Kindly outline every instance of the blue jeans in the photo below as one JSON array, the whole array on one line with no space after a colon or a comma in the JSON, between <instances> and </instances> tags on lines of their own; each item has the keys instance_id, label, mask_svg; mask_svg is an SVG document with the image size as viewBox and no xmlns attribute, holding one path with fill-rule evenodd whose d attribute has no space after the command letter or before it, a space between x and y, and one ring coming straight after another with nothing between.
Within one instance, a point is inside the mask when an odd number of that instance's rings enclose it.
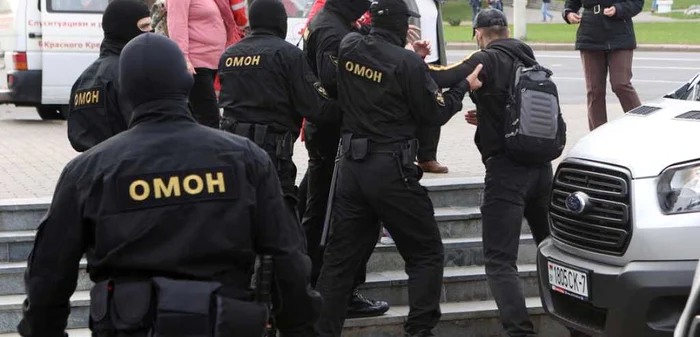
<instances>
[{"instance_id":1,"label":"blue jeans","mask_svg":"<svg viewBox=\"0 0 700 337\"><path fill-rule=\"evenodd\" d=\"M553 15L548 12L548 9L549 3L542 2L541 10L543 17L543 21L547 21L547 17L552 18L553 18Z\"/></svg>"},{"instance_id":2,"label":"blue jeans","mask_svg":"<svg viewBox=\"0 0 700 337\"><path fill-rule=\"evenodd\" d=\"M479 13L481 9L480 6L476 6L472 5L473 13L472 18L472 22L474 26L476 23L476 17L478 13Z\"/></svg>"}]
</instances>

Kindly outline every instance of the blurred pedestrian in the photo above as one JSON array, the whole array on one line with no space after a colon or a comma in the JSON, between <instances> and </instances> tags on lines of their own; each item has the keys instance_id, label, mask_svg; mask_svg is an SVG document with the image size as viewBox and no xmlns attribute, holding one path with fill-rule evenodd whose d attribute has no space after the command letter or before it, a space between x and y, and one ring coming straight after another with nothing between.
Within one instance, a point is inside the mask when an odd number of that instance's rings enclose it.
<instances>
[{"instance_id":1,"label":"blurred pedestrian","mask_svg":"<svg viewBox=\"0 0 700 337\"><path fill-rule=\"evenodd\" d=\"M472 23L474 26L476 18L477 14L481 11L481 0L470 0L470 4L472 8Z\"/></svg>"},{"instance_id":2,"label":"blurred pedestrian","mask_svg":"<svg viewBox=\"0 0 700 337\"><path fill-rule=\"evenodd\" d=\"M553 19L553 15L548 12L548 8L551 1L552 0L542 0L541 10L542 12L543 18L543 22L546 22L548 17L549 17L550 21L554 20Z\"/></svg>"},{"instance_id":3,"label":"blurred pedestrian","mask_svg":"<svg viewBox=\"0 0 700 337\"><path fill-rule=\"evenodd\" d=\"M575 48L580 51L586 84L589 122L589 129L593 130L607 122L606 97L606 79L609 71L612 90L618 98L625 113L642 104L631 82L632 74L633 51L637 47L632 18L641 12L645 0L613 0L609 7L604 7L596 0L567 0L562 14L565 21L570 24L580 24L577 34ZM577 14L583 8L582 15Z\"/></svg>"},{"instance_id":4,"label":"blurred pedestrian","mask_svg":"<svg viewBox=\"0 0 700 337\"><path fill-rule=\"evenodd\" d=\"M503 4L501 0L489 0L489 4L490 8L496 9L500 11L503 11Z\"/></svg>"},{"instance_id":5,"label":"blurred pedestrian","mask_svg":"<svg viewBox=\"0 0 700 337\"><path fill-rule=\"evenodd\" d=\"M214 82L220 58L227 46L240 39L237 31L233 13L228 0L175 0L166 2L168 34L177 44L183 52L186 59L188 70L194 77L194 84L189 96L189 100L192 112L196 120L201 124L215 128L219 128L220 113L214 86Z\"/></svg>"}]
</instances>

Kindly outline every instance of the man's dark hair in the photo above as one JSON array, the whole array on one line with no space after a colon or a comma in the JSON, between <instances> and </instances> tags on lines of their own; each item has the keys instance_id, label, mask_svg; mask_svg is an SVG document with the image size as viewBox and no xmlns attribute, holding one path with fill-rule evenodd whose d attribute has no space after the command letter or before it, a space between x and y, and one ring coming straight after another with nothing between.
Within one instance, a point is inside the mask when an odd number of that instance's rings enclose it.
<instances>
[{"instance_id":1,"label":"man's dark hair","mask_svg":"<svg viewBox=\"0 0 700 337\"><path fill-rule=\"evenodd\" d=\"M494 39L507 38L508 32L508 27L504 26L493 26L489 27L479 28L482 30L482 34L487 38L492 40Z\"/></svg>"}]
</instances>

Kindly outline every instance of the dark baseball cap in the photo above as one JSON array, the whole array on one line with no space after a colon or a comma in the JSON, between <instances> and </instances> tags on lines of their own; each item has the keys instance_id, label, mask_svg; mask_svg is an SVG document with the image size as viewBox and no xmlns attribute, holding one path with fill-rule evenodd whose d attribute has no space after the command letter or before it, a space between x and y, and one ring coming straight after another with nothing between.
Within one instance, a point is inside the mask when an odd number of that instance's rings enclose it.
<instances>
[{"instance_id":1,"label":"dark baseball cap","mask_svg":"<svg viewBox=\"0 0 700 337\"><path fill-rule=\"evenodd\" d=\"M410 10L404 0L376 0L371 3L370 8L370 14L373 21L374 18L402 16L420 18L420 14Z\"/></svg>"},{"instance_id":2,"label":"dark baseball cap","mask_svg":"<svg viewBox=\"0 0 700 337\"><path fill-rule=\"evenodd\" d=\"M507 18L503 12L497 9L486 9L481 11L477 14L473 28L473 36L477 28L484 28L498 26L504 27L508 27Z\"/></svg>"}]
</instances>

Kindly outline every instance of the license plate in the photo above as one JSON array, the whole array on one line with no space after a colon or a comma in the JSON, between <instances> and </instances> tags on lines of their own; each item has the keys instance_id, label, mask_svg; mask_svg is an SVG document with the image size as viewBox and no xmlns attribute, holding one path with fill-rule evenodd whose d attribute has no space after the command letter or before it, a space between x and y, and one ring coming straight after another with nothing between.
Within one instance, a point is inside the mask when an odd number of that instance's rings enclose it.
<instances>
[{"instance_id":1,"label":"license plate","mask_svg":"<svg viewBox=\"0 0 700 337\"><path fill-rule=\"evenodd\" d=\"M564 294L583 300L589 300L589 273L564 266L560 264L548 261L548 265L549 283L552 290Z\"/></svg>"}]
</instances>

